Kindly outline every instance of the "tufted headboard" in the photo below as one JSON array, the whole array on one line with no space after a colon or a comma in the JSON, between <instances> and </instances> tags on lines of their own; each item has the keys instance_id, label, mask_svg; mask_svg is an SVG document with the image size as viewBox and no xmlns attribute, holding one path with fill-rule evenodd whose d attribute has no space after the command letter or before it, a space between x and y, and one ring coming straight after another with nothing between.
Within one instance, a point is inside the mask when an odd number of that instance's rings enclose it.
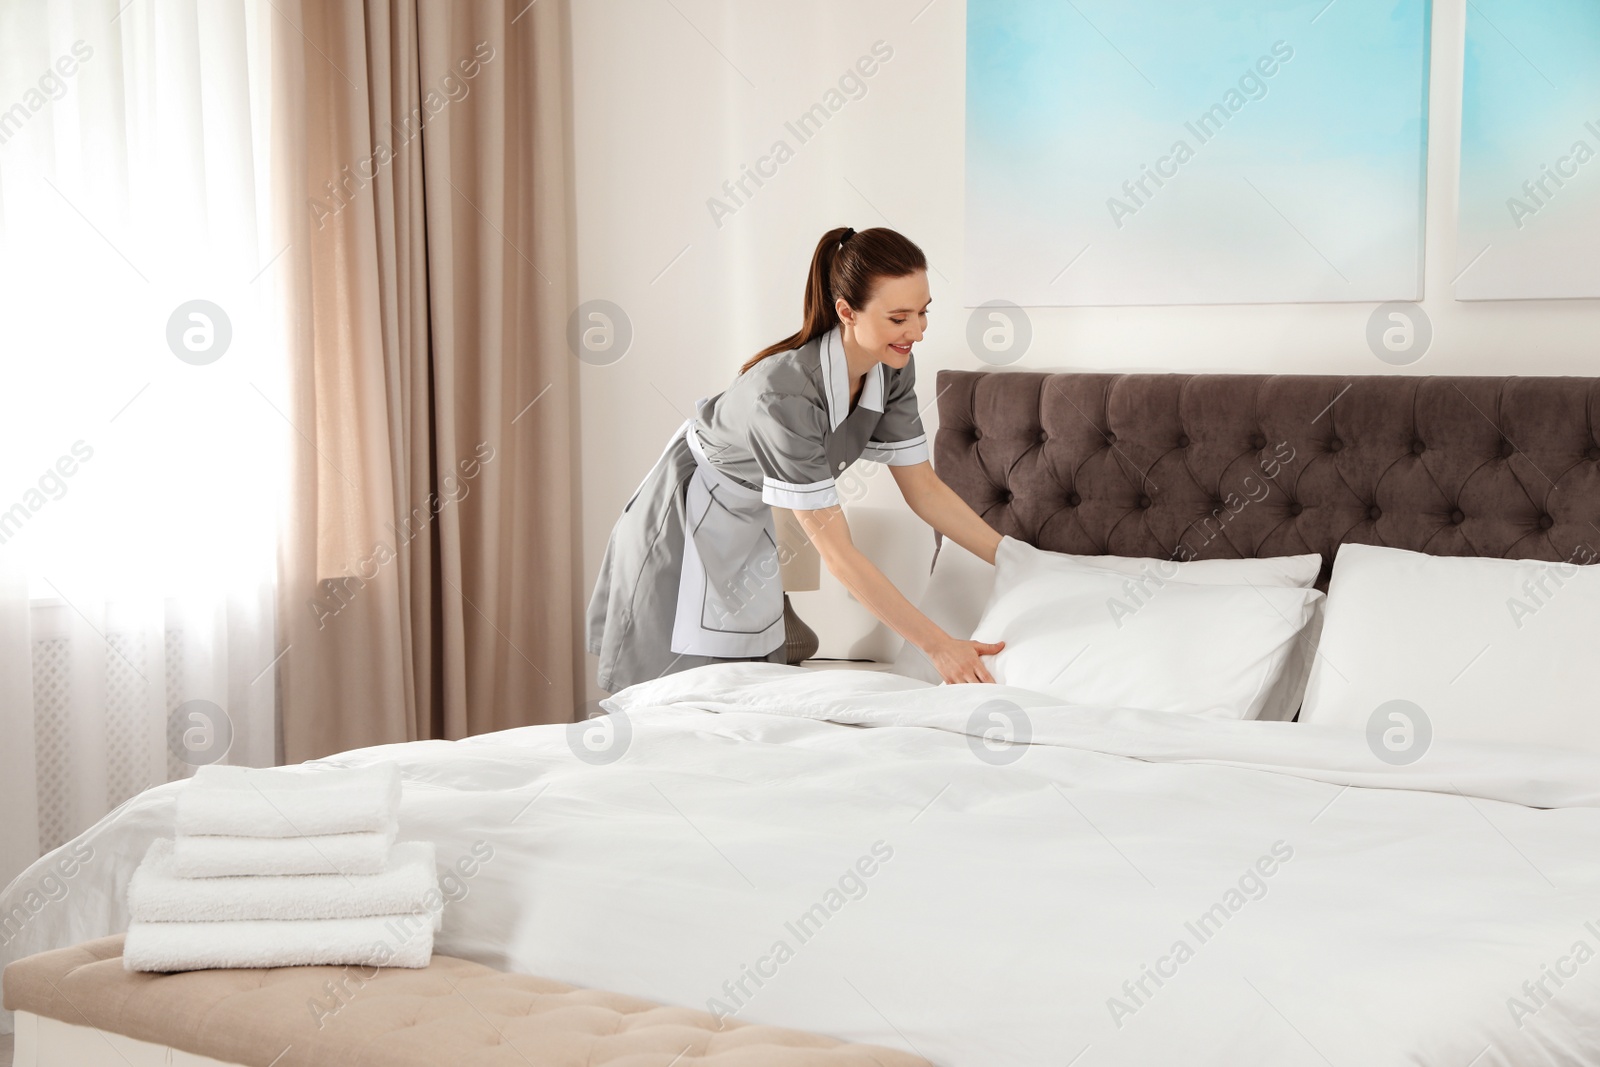
<instances>
[{"instance_id":1,"label":"tufted headboard","mask_svg":"<svg viewBox=\"0 0 1600 1067\"><path fill-rule=\"evenodd\" d=\"M1600 379L1564 377L1470 377L1052 373L946 370L937 375L940 422L933 456L938 475L997 530L1045 549L1062 552L1189 559L1321 553L1323 588L1341 542L1371 543L1439 554L1589 560L1600 541Z\"/></svg>"}]
</instances>

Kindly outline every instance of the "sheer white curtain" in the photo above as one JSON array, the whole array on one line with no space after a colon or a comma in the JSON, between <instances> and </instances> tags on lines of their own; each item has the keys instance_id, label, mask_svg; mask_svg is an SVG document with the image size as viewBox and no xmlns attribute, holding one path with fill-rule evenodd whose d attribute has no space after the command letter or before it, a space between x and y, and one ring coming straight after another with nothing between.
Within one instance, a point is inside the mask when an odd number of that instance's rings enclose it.
<instances>
[{"instance_id":1,"label":"sheer white curtain","mask_svg":"<svg viewBox=\"0 0 1600 1067\"><path fill-rule=\"evenodd\" d=\"M0 731L0 884L143 788L186 775L204 761L270 765L276 758L273 587L288 438L281 339L268 182L267 36L275 26L266 0L8 0L0 6Z\"/></svg>"}]
</instances>

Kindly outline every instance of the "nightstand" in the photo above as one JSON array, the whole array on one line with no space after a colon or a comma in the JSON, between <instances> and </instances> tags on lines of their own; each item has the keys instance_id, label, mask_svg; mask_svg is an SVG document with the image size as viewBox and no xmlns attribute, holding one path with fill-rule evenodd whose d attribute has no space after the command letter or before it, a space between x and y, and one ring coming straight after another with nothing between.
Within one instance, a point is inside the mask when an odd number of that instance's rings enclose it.
<instances>
[{"instance_id":1,"label":"nightstand","mask_svg":"<svg viewBox=\"0 0 1600 1067\"><path fill-rule=\"evenodd\" d=\"M893 664L868 660L824 659L818 658L804 661L799 665L807 669L820 670L860 670L886 672L892 671Z\"/></svg>"}]
</instances>

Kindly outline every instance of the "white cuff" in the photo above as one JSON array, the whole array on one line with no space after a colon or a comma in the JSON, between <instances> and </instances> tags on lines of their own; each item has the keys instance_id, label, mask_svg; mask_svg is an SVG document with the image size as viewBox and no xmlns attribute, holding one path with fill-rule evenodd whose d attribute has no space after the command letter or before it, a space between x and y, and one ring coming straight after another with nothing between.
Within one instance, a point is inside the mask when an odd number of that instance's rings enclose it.
<instances>
[{"instance_id":1,"label":"white cuff","mask_svg":"<svg viewBox=\"0 0 1600 1067\"><path fill-rule=\"evenodd\" d=\"M814 510L834 506L839 502L834 480L830 478L817 482L804 484L784 482L764 476L761 497L766 504L796 510Z\"/></svg>"},{"instance_id":2,"label":"white cuff","mask_svg":"<svg viewBox=\"0 0 1600 1067\"><path fill-rule=\"evenodd\" d=\"M929 452L925 434L920 434L914 438L897 442L883 442L869 441L860 458L893 466L909 465L929 461Z\"/></svg>"}]
</instances>

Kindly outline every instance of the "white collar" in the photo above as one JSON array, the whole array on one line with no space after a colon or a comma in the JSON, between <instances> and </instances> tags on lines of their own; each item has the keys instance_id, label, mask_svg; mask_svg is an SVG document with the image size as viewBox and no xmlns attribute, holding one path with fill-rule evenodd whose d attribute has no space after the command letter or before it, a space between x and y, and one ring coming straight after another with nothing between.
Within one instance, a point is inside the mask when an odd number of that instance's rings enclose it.
<instances>
[{"instance_id":1,"label":"white collar","mask_svg":"<svg viewBox=\"0 0 1600 1067\"><path fill-rule=\"evenodd\" d=\"M842 327L836 327L823 337L821 363L826 401L829 411L830 430L836 430L850 413L849 370L842 339ZM881 413L884 409L884 365L878 361L866 374L858 405Z\"/></svg>"}]
</instances>

